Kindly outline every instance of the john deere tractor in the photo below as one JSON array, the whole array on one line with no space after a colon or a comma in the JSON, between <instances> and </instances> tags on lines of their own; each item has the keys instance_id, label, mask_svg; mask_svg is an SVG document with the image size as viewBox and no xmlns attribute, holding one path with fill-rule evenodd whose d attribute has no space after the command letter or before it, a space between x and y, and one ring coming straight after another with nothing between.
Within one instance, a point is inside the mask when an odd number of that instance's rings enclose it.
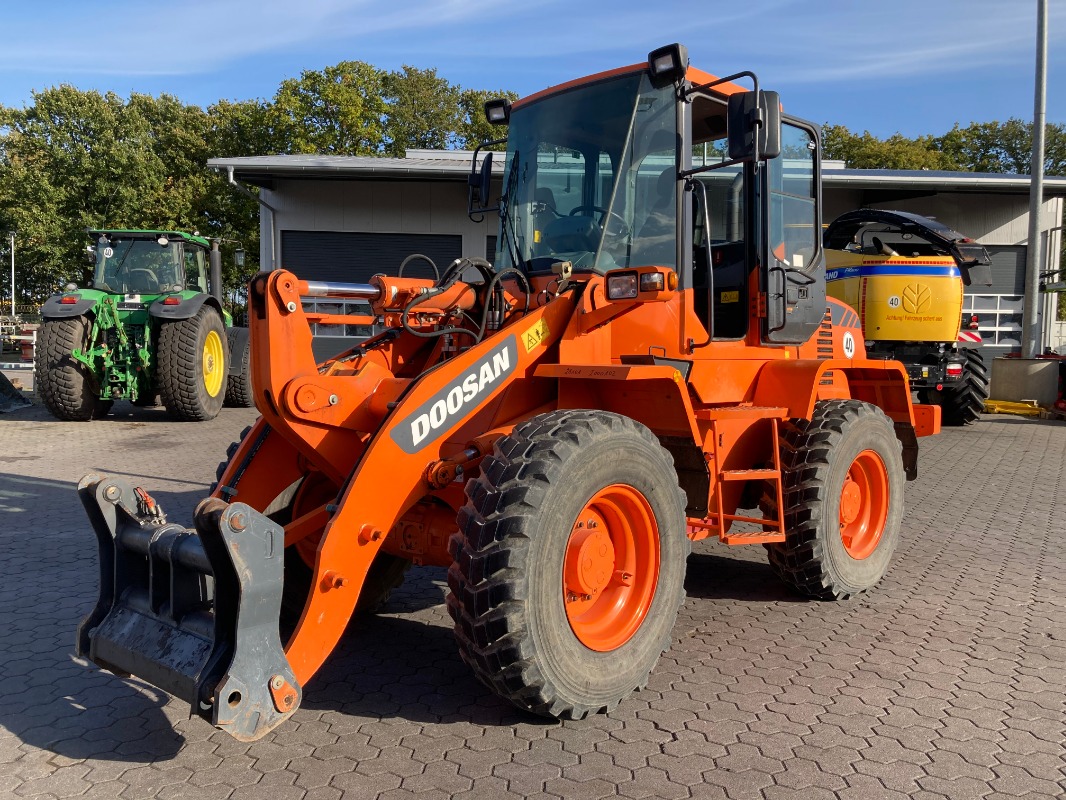
<instances>
[{"instance_id":1,"label":"john deere tractor","mask_svg":"<svg viewBox=\"0 0 1066 800\"><path fill-rule=\"evenodd\" d=\"M156 405L160 399L173 419L193 421L212 419L224 404L252 406L248 367L248 329L231 327L232 319L221 303L221 264L218 241L178 232L137 230L90 230L93 243L86 250L94 266L93 277L83 289L70 284L62 294L51 297L42 308L35 352L35 382L39 396L52 414L61 420L87 420L105 416L117 399L144 406Z\"/></svg>"}]
</instances>

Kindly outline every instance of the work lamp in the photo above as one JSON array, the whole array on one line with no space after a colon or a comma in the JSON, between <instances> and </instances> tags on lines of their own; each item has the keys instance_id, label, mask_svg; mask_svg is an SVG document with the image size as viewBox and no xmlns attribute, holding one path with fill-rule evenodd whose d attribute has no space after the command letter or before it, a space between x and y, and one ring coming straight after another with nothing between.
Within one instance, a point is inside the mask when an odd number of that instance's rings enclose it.
<instances>
[{"instance_id":1,"label":"work lamp","mask_svg":"<svg viewBox=\"0 0 1066 800\"><path fill-rule=\"evenodd\" d=\"M506 98L495 98L485 102L484 107L487 121L493 125L499 125L508 124L511 107L511 102Z\"/></svg>"},{"instance_id":2,"label":"work lamp","mask_svg":"<svg viewBox=\"0 0 1066 800\"><path fill-rule=\"evenodd\" d=\"M661 87L677 82L684 78L689 64L689 59L686 47L678 43L674 43L657 49L650 52L648 58L648 67L651 80L654 86Z\"/></svg>"}]
</instances>

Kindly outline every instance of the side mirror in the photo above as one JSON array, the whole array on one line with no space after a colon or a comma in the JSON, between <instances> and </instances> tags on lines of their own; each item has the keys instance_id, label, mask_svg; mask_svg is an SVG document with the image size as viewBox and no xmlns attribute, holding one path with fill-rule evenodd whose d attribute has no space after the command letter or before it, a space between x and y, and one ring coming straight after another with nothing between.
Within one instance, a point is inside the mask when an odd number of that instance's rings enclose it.
<instances>
[{"instance_id":1,"label":"side mirror","mask_svg":"<svg viewBox=\"0 0 1066 800\"><path fill-rule=\"evenodd\" d=\"M728 99L728 155L731 160L765 160L776 158L781 153L781 118L779 93L770 91L732 93Z\"/></svg>"},{"instance_id":2,"label":"side mirror","mask_svg":"<svg viewBox=\"0 0 1066 800\"><path fill-rule=\"evenodd\" d=\"M479 169L474 160L468 180L469 193L468 198L468 213L476 213L487 210L488 205L492 173L493 151L487 151Z\"/></svg>"},{"instance_id":3,"label":"side mirror","mask_svg":"<svg viewBox=\"0 0 1066 800\"><path fill-rule=\"evenodd\" d=\"M235 266L239 267L243 267L245 264L245 250L241 248L237 248L234 253L234 262Z\"/></svg>"},{"instance_id":4,"label":"side mirror","mask_svg":"<svg viewBox=\"0 0 1066 800\"><path fill-rule=\"evenodd\" d=\"M84 255L85 261L90 264L95 264L96 260L96 248L90 245L85 248Z\"/></svg>"}]
</instances>

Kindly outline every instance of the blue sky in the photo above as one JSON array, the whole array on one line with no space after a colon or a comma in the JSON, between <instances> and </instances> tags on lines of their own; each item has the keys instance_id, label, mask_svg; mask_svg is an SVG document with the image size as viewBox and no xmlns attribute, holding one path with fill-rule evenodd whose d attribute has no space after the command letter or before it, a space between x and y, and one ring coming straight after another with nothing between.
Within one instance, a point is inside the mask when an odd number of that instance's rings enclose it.
<instances>
[{"instance_id":1,"label":"blue sky","mask_svg":"<svg viewBox=\"0 0 1066 800\"><path fill-rule=\"evenodd\" d=\"M677 40L687 45L694 65L718 75L749 69L757 72L764 87L779 90L787 112L821 123L831 122L877 135L943 133L956 123L1032 117L1036 0L651 0L395 0L213 0L150 3L143 0L52 0L48 2L5 4L0 33L0 103L17 107L31 102L32 90L62 83L121 94L166 92L204 106L218 99L271 98L281 80L346 59L362 60L390 70L405 64L435 68L450 81L468 88L511 89L523 95L575 77L643 60L650 49ZM1066 0L1050 0L1048 122L1066 122Z\"/></svg>"}]
</instances>

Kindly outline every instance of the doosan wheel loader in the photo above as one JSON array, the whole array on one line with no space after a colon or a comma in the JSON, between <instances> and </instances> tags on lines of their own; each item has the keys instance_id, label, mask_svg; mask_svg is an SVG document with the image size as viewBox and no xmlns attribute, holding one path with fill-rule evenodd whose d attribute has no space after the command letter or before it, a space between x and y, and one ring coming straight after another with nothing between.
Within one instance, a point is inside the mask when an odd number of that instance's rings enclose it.
<instances>
[{"instance_id":1,"label":"doosan wheel loader","mask_svg":"<svg viewBox=\"0 0 1066 800\"><path fill-rule=\"evenodd\" d=\"M903 515L903 481L916 476L918 438L939 431L940 407L912 403L906 370L897 362L867 355L858 318L846 304L826 298L820 220L819 130L781 112L780 100L748 73L719 78L689 66L686 48L669 44L639 63L569 82L519 100L486 103L489 121L509 124L500 198L492 196L492 155L474 153L469 214L499 213L496 264L472 257L447 265L437 280L378 275L367 284L319 283L282 270L259 274L249 286L252 383L260 418L230 452L190 528L170 521L144 488L100 473L86 476L78 488L99 540L101 567L99 602L78 628L77 652L117 674L132 673L189 702L195 713L243 740L259 738L297 711L303 692L341 637L357 604L396 583L407 563L447 566L450 610L459 654L489 689L531 713L572 719L610 710L643 685L669 642L679 608L690 542L713 536L728 545L765 545L773 569L800 592L823 599L844 598L874 587L888 569ZM310 324L327 317L304 312L302 297L363 297L387 330L321 365L312 356Z\"/></svg>"}]
</instances>

